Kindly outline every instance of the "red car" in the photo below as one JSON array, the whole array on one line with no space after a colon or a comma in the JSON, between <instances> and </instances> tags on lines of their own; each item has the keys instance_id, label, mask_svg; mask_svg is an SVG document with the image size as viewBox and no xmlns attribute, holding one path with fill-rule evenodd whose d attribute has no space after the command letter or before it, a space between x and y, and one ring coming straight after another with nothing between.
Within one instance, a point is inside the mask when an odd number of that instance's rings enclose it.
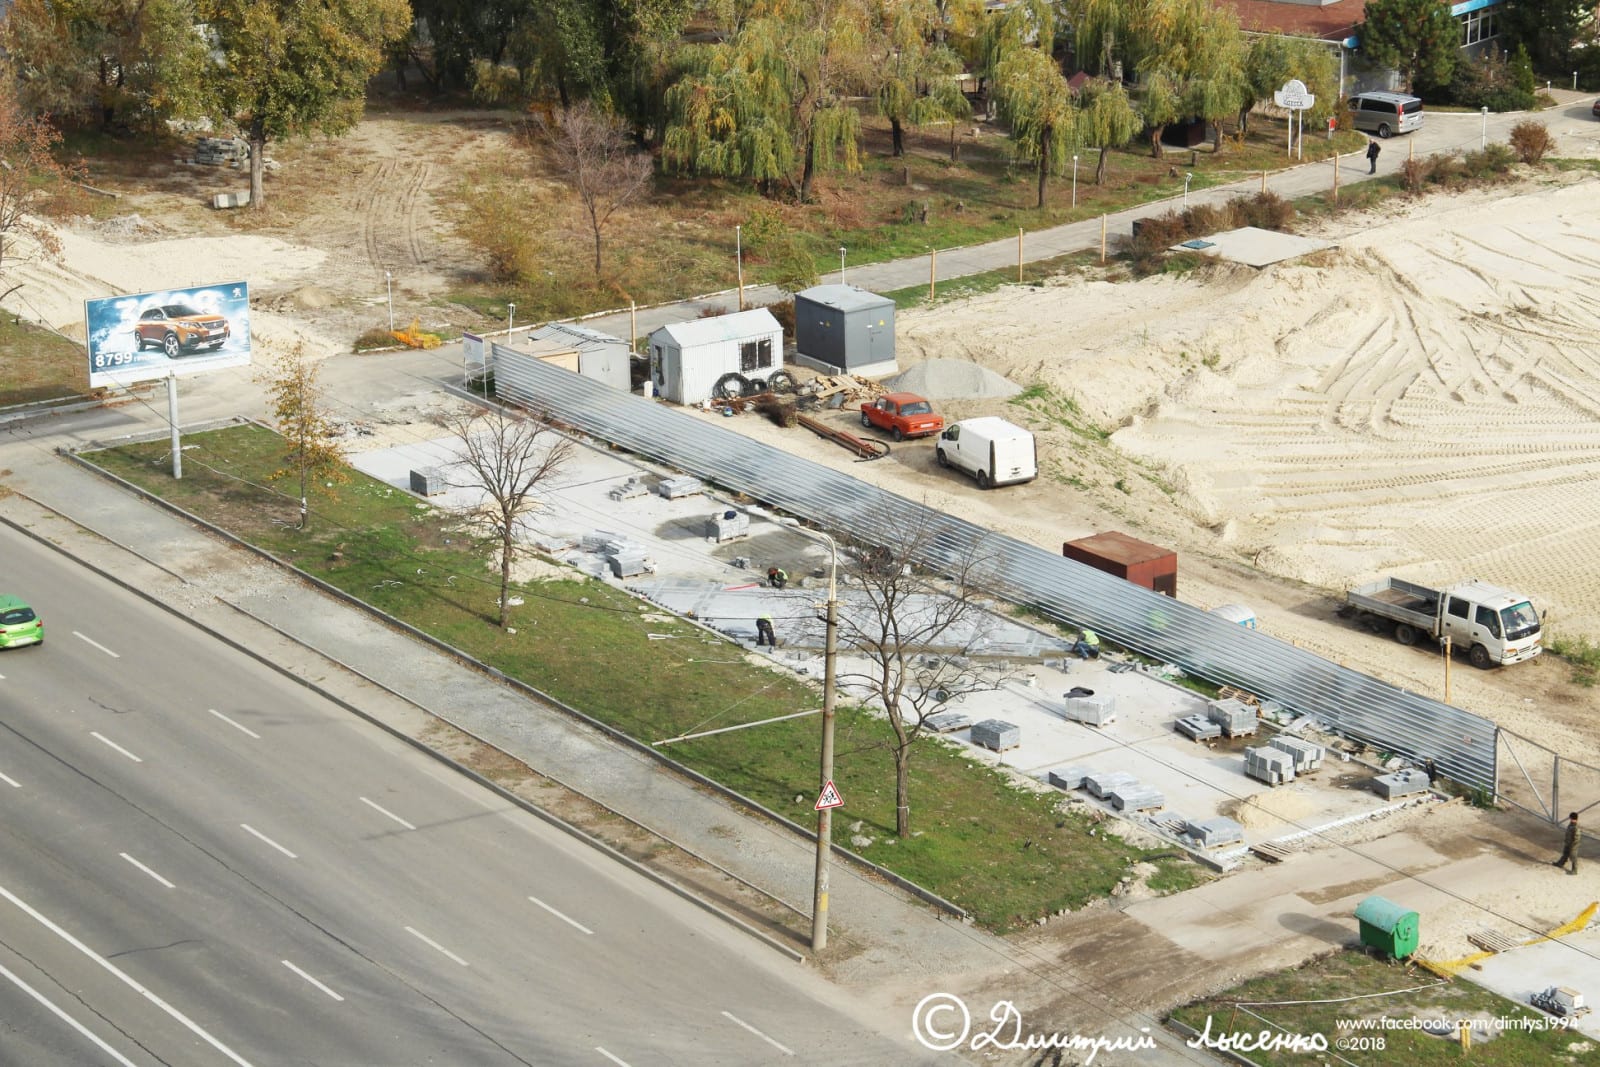
<instances>
[{"instance_id":1,"label":"red car","mask_svg":"<svg viewBox=\"0 0 1600 1067\"><path fill-rule=\"evenodd\" d=\"M910 393L890 393L861 408L861 420L864 427L876 426L891 433L896 442L911 437L936 435L944 428L943 417L933 412L931 405L924 397Z\"/></svg>"},{"instance_id":2,"label":"red car","mask_svg":"<svg viewBox=\"0 0 1600 1067\"><path fill-rule=\"evenodd\" d=\"M181 303L148 307L141 315L134 329L137 349L141 351L152 344L162 349L169 359L203 348L216 351L230 338L230 327L227 319L220 315L204 313Z\"/></svg>"},{"instance_id":3,"label":"red car","mask_svg":"<svg viewBox=\"0 0 1600 1067\"><path fill-rule=\"evenodd\" d=\"M1600 118L1600 99L1597 99L1593 105L1591 111L1595 118Z\"/></svg>"}]
</instances>

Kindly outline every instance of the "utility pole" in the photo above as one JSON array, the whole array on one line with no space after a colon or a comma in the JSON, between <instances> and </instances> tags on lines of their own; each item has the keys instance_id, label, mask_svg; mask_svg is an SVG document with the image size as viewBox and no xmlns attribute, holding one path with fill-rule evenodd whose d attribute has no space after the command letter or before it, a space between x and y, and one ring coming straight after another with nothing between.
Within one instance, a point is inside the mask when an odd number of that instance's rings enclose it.
<instances>
[{"instance_id":1,"label":"utility pole","mask_svg":"<svg viewBox=\"0 0 1600 1067\"><path fill-rule=\"evenodd\" d=\"M828 596L826 610L825 657L822 736L820 766L820 790L826 790L833 777L835 718L835 690L838 619L837 578L838 549L835 540L828 534L817 531L828 543L831 551ZM812 932L812 951L819 954L826 947L829 900L829 864L831 849L831 807L822 807L818 812L817 845Z\"/></svg>"}]
</instances>

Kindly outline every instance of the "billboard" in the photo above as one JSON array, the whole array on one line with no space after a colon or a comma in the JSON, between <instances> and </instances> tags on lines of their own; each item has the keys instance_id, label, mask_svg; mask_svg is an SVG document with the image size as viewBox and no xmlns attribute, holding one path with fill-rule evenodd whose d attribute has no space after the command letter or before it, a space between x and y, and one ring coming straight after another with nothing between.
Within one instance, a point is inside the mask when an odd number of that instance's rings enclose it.
<instances>
[{"instance_id":1,"label":"billboard","mask_svg":"<svg viewBox=\"0 0 1600 1067\"><path fill-rule=\"evenodd\" d=\"M87 300L85 310L90 388L129 383L249 364L251 343L247 283L237 282Z\"/></svg>"}]
</instances>

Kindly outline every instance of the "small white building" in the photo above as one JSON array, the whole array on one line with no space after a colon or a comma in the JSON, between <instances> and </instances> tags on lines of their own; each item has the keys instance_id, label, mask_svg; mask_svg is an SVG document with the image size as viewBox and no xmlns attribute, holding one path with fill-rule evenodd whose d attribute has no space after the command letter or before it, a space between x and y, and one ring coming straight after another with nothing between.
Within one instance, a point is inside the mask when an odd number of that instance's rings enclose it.
<instances>
[{"instance_id":1,"label":"small white building","mask_svg":"<svg viewBox=\"0 0 1600 1067\"><path fill-rule=\"evenodd\" d=\"M493 343L491 347L497 394L515 399L526 386L521 369L529 360L558 366L624 391L631 390L629 342L582 326L563 323L551 323L532 330L511 344Z\"/></svg>"},{"instance_id":2,"label":"small white building","mask_svg":"<svg viewBox=\"0 0 1600 1067\"><path fill-rule=\"evenodd\" d=\"M781 326L766 307L672 324L657 329L649 335L650 375L656 393L678 404L697 404L711 398L713 386L726 374L739 373L748 378L765 378L783 365L783 335Z\"/></svg>"}]
</instances>

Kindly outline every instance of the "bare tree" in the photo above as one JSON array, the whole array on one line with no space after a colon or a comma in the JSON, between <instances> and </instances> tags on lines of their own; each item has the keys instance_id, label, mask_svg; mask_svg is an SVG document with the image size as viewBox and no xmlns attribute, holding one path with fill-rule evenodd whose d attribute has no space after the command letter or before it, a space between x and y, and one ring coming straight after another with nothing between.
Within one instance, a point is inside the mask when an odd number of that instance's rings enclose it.
<instances>
[{"instance_id":1,"label":"bare tree","mask_svg":"<svg viewBox=\"0 0 1600 1067\"><path fill-rule=\"evenodd\" d=\"M326 416L322 393L317 382L318 368L305 351L303 343L297 343L293 349L279 355L262 380L268 389L279 434L285 439L287 465L270 476L275 479L297 474L300 488L300 529L306 529L309 522L308 493L310 486L318 482L338 485L348 479L345 457L332 424Z\"/></svg>"},{"instance_id":2,"label":"bare tree","mask_svg":"<svg viewBox=\"0 0 1600 1067\"><path fill-rule=\"evenodd\" d=\"M443 417L439 422L458 439L458 456L464 469L462 481L451 483L458 487L484 490L489 499L469 518L489 533L497 545L500 565L499 627L505 628L509 621L509 587L519 534L528 523L528 514L537 508L540 487L560 471L575 450L575 442L544 422L521 413L499 409L477 409Z\"/></svg>"},{"instance_id":3,"label":"bare tree","mask_svg":"<svg viewBox=\"0 0 1600 1067\"><path fill-rule=\"evenodd\" d=\"M593 238L595 276L601 277L603 233L614 213L646 191L654 171L650 155L635 148L622 124L585 101L563 112L558 119L537 115L534 121L558 164L559 171L580 197Z\"/></svg>"},{"instance_id":4,"label":"bare tree","mask_svg":"<svg viewBox=\"0 0 1600 1067\"><path fill-rule=\"evenodd\" d=\"M886 515L865 522L876 543L857 540L851 544L850 586L861 591L840 620L840 643L871 664L863 673L841 675L841 681L866 688L886 713L892 730L896 772L896 834L903 838L910 832L909 772L913 746L926 728L928 717L953 698L998 688L1011 673L1002 663L981 661L976 655L986 641L986 608L979 593L998 563L983 544L958 545L931 512L911 525ZM937 559L938 572L925 566Z\"/></svg>"},{"instance_id":5,"label":"bare tree","mask_svg":"<svg viewBox=\"0 0 1600 1067\"><path fill-rule=\"evenodd\" d=\"M6 270L15 262L28 258L18 250L31 244L40 256L53 259L60 254L60 242L53 228L42 220L42 216L63 214L71 205L63 195L81 176L79 168L58 162L54 154L62 138L46 118L29 115L18 100L16 74L10 62L0 62L0 299L16 291L22 283L7 283Z\"/></svg>"}]
</instances>

